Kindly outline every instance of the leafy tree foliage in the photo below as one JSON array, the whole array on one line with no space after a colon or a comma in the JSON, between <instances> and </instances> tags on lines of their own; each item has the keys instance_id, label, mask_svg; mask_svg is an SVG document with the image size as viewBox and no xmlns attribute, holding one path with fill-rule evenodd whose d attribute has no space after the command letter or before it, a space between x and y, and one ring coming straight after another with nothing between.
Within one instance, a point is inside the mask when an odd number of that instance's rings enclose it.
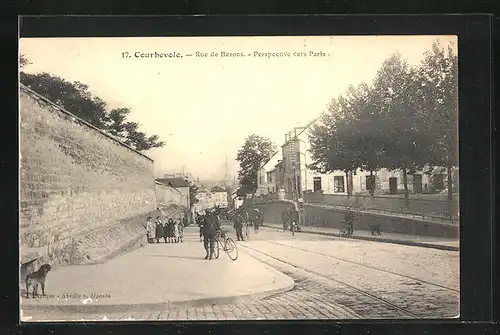
<instances>
[{"instance_id":1,"label":"leafy tree foliage","mask_svg":"<svg viewBox=\"0 0 500 335\"><path fill-rule=\"evenodd\" d=\"M384 145L383 158L384 162L382 166L391 170L401 170L403 174L403 181L406 204L409 205L408 173L413 173L427 165L429 161L427 156L430 143L427 134L428 128L423 110L418 103L421 96L418 86L414 79L416 75L416 70L410 67L400 54L395 54L384 62L374 81L373 92L377 100L375 104L381 112L379 116L383 124L383 130L381 136Z\"/></svg>"},{"instance_id":2,"label":"leafy tree foliage","mask_svg":"<svg viewBox=\"0 0 500 335\"><path fill-rule=\"evenodd\" d=\"M432 50L426 53L419 74L416 79L428 97L425 101L425 106L432 117L430 117L430 130L429 134L431 141L429 148L430 155L432 158L432 165L443 166L447 168L448 200L448 212L450 216L455 214L455 210L453 207L453 179L452 175L453 167L458 166L458 58L453 52L450 45L446 50L437 42L432 45Z\"/></svg>"},{"instance_id":3,"label":"leafy tree foliage","mask_svg":"<svg viewBox=\"0 0 500 335\"><path fill-rule=\"evenodd\" d=\"M452 186L452 168L458 165L458 92L457 75L458 67L457 56L453 54L451 46L446 50L436 41L431 50L424 55L424 59L419 66L412 67L397 53L388 58L381 66L371 87L363 83L357 87L351 86L344 96L333 100L319 122L310 133L311 151L313 162L310 167L319 172L324 173L340 170L346 172L359 169L372 172L382 168L402 171L406 202L409 203L407 175L430 166L445 166L448 171L448 185ZM452 199L452 187L448 187L449 205Z\"/></svg>"},{"instance_id":4,"label":"leafy tree foliage","mask_svg":"<svg viewBox=\"0 0 500 335\"><path fill-rule=\"evenodd\" d=\"M243 145L238 152L236 160L240 163L240 169L238 173L238 177L240 186L238 190L238 195L243 194L254 194L257 189L257 181L258 171L261 165L272 157L276 150L276 145L269 139L255 134L247 136Z\"/></svg>"},{"instance_id":5,"label":"leafy tree foliage","mask_svg":"<svg viewBox=\"0 0 500 335\"><path fill-rule=\"evenodd\" d=\"M19 65L21 70L24 69L25 66L31 64L31 63L25 56L21 54L19 58Z\"/></svg>"},{"instance_id":6,"label":"leafy tree foliage","mask_svg":"<svg viewBox=\"0 0 500 335\"><path fill-rule=\"evenodd\" d=\"M127 121L127 117L130 113L130 108L119 108L108 111L106 103L100 98L91 93L87 85L77 81L70 82L60 77L47 73L41 73L33 74L23 72L24 67L30 63L26 57L22 55L20 57L20 81L26 86L76 115L84 120L118 138L128 145L139 151L142 151L157 147L163 147L165 143L159 140L159 136L155 135L149 136L138 130L140 125L135 122L131 122Z\"/></svg>"},{"instance_id":7,"label":"leafy tree foliage","mask_svg":"<svg viewBox=\"0 0 500 335\"><path fill-rule=\"evenodd\" d=\"M197 197L198 193L200 189L199 185L198 185L195 183L190 181L189 184L189 194L190 204L190 208L192 208L192 206L199 202L199 199Z\"/></svg>"}]
</instances>

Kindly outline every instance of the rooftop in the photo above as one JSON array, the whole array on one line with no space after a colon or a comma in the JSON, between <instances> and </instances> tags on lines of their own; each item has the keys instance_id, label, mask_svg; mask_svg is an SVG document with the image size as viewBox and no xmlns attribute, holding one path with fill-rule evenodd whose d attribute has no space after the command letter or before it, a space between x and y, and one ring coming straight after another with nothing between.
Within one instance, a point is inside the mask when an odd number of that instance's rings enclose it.
<instances>
[{"instance_id":1,"label":"rooftop","mask_svg":"<svg viewBox=\"0 0 500 335\"><path fill-rule=\"evenodd\" d=\"M211 191L213 193L226 192L226 191L223 187L217 186L216 186L212 188Z\"/></svg>"},{"instance_id":2,"label":"rooftop","mask_svg":"<svg viewBox=\"0 0 500 335\"><path fill-rule=\"evenodd\" d=\"M278 151L276 151L270 159L261 166L261 169L265 170L267 172L274 170L279 161L282 159L282 151L280 150Z\"/></svg>"},{"instance_id":3,"label":"rooftop","mask_svg":"<svg viewBox=\"0 0 500 335\"><path fill-rule=\"evenodd\" d=\"M189 185L188 181L181 178L159 178L155 180L157 181L156 182L161 184L175 188L188 187L189 187Z\"/></svg>"}]
</instances>

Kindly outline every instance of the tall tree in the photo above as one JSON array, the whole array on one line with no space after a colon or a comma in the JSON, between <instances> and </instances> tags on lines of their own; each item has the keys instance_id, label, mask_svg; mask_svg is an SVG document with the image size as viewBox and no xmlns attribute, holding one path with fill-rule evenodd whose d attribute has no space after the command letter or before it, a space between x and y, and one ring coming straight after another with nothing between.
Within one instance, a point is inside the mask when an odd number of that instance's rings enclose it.
<instances>
[{"instance_id":1,"label":"tall tree","mask_svg":"<svg viewBox=\"0 0 500 335\"><path fill-rule=\"evenodd\" d=\"M69 82L57 76L52 75L48 73L32 74L20 72L20 82L60 106L70 111L79 117L99 128L104 129L107 115L106 110L106 103L98 97L91 94L87 85L79 82Z\"/></svg>"},{"instance_id":2,"label":"tall tree","mask_svg":"<svg viewBox=\"0 0 500 335\"><path fill-rule=\"evenodd\" d=\"M27 59L25 55L21 54L19 57L19 66L22 71L27 65L31 64L31 62Z\"/></svg>"},{"instance_id":3,"label":"tall tree","mask_svg":"<svg viewBox=\"0 0 500 335\"><path fill-rule=\"evenodd\" d=\"M373 91L366 83L363 83L355 89L351 88L348 92L348 110L345 124L340 135L342 140L352 153L353 159L353 165L358 167L362 170L369 171L370 175L367 186L371 196L374 196L376 186L374 172L384 165L383 161L385 148L383 139L386 126L384 122Z\"/></svg>"},{"instance_id":4,"label":"tall tree","mask_svg":"<svg viewBox=\"0 0 500 335\"><path fill-rule=\"evenodd\" d=\"M157 147L162 147L166 144L160 140L158 135L153 135L149 136L139 130L139 124L135 122L127 122L127 117L130 113L130 109L126 108L122 108L114 109L108 112L106 103L99 97L90 92L89 86L78 81L70 82L60 77L47 73L40 73L36 74L26 73L23 70L26 65L30 64L29 60L23 55L20 56L20 80L23 84L84 120L101 129L117 137L126 144L139 151L142 151Z\"/></svg>"},{"instance_id":5,"label":"tall tree","mask_svg":"<svg viewBox=\"0 0 500 335\"><path fill-rule=\"evenodd\" d=\"M373 90L377 108L381 110L379 117L383 120L384 126L380 134L384 143L384 161L382 165L390 170L401 170L403 174L403 182L406 207L409 203L408 174L412 174L419 169L423 168L428 162L428 156L430 141L427 135L428 131L422 107L419 103L421 99L421 92L418 84L414 79L418 73L397 53L387 59L382 65L374 81Z\"/></svg>"},{"instance_id":6,"label":"tall tree","mask_svg":"<svg viewBox=\"0 0 500 335\"><path fill-rule=\"evenodd\" d=\"M259 169L264 162L270 159L276 150L276 145L269 139L256 134L252 134L247 137L242 147L238 150L236 159L240 165L240 169L238 172L238 177L240 186L238 191L242 194L254 194L257 189L257 178Z\"/></svg>"},{"instance_id":7,"label":"tall tree","mask_svg":"<svg viewBox=\"0 0 500 335\"><path fill-rule=\"evenodd\" d=\"M357 87L350 86L345 95L332 103L318 125L313 128L310 138L313 162L309 167L321 173L359 168L370 171L370 194L374 194L374 184L373 172L383 167L393 170L402 170L406 204L409 202L408 175L429 166L446 166L448 171L448 204L452 207L452 168L458 165L457 149L458 139L458 131L457 58L450 46L447 51L436 42L426 55L420 67L413 68L397 53L388 58L379 69L372 87L363 83ZM453 213L453 207L448 208L449 213Z\"/></svg>"},{"instance_id":8,"label":"tall tree","mask_svg":"<svg viewBox=\"0 0 500 335\"><path fill-rule=\"evenodd\" d=\"M200 188L199 187L196 183L192 182L189 182L189 190L190 208L192 208L197 202L198 204L199 200L197 196Z\"/></svg>"},{"instance_id":9,"label":"tall tree","mask_svg":"<svg viewBox=\"0 0 500 335\"><path fill-rule=\"evenodd\" d=\"M313 162L308 165L309 168L320 173L328 173L338 170L342 171L346 174L347 190L348 196L352 195L352 185L350 181L350 174L357 168L354 153L349 144L346 136L342 136L341 130L346 127L347 116L344 114L347 110L347 101L341 96L337 99L333 99L328 106L327 110L320 118L319 122L312 126L309 135L310 147L310 151Z\"/></svg>"},{"instance_id":10,"label":"tall tree","mask_svg":"<svg viewBox=\"0 0 500 335\"><path fill-rule=\"evenodd\" d=\"M429 135L432 140L432 146L429 154L432 159L432 165L445 166L447 170L448 198L448 215L453 216L456 210L453 205L453 167L458 167L458 57L453 51L452 44L446 49L437 41L432 45L432 50L426 53L421 65L421 69L417 78L419 84L425 91L429 97L426 101L426 110L428 119L430 123Z\"/></svg>"}]
</instances>

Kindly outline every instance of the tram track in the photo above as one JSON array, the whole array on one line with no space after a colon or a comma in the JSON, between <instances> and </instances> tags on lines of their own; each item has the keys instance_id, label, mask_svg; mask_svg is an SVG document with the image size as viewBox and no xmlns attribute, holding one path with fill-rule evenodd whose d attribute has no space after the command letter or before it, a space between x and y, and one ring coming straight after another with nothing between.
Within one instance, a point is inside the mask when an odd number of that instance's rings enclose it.
<instances>
[{"instance_id":1,"label":"tram track","mask_svg":"<svg viewBox=\"0 0 500 335\"><path fill-rule=\"evenodd\" d=\"M247 250L251 250L250 255L255 258L271 266L275 267L276 264L272 264L272 262L267 261L261 257L257 257L251 253L253 252L259 254L281 264L303 272L311 274L328 282L334 282L348 289L342 292L351 297L356 297L355 300L363 304L372 305L375 301L379 306L382 305L388 309L396 312L393 317L404 319L419 319L424 317L397 305L385 299L360 288L332 277L290 262L282 258L274 256L269 253L260 250L247 245L239 244L240 247ZM363 301L360 295L371 300L372 301ZM285 272L289 272L294 280L295 280L289 270Z\"/></svg>"},{"instance_id":2,"label":"tram track","mask_svg":"<svg viewBox=\"0 0 500 335\"><path fill-rule=\"evenodd\" d=\"M262 241L264 242L285 247L290 248L294 250L298 250L311 253L312 254L318 255L337 260L363 267L386 273L408 279L423 283L429 285L447 290L457 293L459 293L459 290L449 287L421 279L396 272L374 266L351 260L344 258L307 249L295 246L293 246L273 241Z\"/></svg>"}]
</instances>

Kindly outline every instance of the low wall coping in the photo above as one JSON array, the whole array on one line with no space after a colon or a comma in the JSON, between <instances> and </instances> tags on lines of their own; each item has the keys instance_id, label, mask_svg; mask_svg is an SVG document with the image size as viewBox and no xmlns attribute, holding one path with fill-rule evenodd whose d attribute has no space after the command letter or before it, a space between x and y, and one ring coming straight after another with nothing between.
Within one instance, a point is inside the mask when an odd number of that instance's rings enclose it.
<instances>
[{"instance_id":1,"label":"low wall coping","mask_svg":"<svg viewBox=\"0 0 500 335\"><path fill-rule=\"evenodd\" d=\"M377 212L361 211L357 210L356 212L361 213L367 215L382 217L390 217L399 219L407 221L420 222L428 225L428 224L448 227L459 228L459 224L450 223L442 222L429 221L426 217L422 217L421 219L417 219L409 217L399 216L393 216L389 214L375 213ZM260 204L281 203L295 203L290 200L267 200L269 201L256 202L252 204L256 205ZM309 206L319 208L326 210L331 210L335 211L335 209L326 208L318 206L315 206L315 204L304 203L304 206Z\"/></svg>"},{"instance_id":2,"label":"low wall coping","mask_svg":"<svg viewBox=\"0 0 500 335\"><path fill-rule=\"evenodd\" d=\"M349 197L354 198L363 198L386 199L393 199L404 200L405 198L403 194L403 196L395 195L376 195L372 196L368 194L354 194ZM448 201L445 199L426 199L421 197L417 197L411 198L410 196L409 200L419 201L438 202L446 203ZM347 197L347 194L321 193L320 196L343 197ZM454 193L452 201L454 202L458 202L458 194ZM313 195L307 195L307 197L314 198L314 192ZM431 194L434 195L436 194Z\"/></svg>"}]
</instances>

